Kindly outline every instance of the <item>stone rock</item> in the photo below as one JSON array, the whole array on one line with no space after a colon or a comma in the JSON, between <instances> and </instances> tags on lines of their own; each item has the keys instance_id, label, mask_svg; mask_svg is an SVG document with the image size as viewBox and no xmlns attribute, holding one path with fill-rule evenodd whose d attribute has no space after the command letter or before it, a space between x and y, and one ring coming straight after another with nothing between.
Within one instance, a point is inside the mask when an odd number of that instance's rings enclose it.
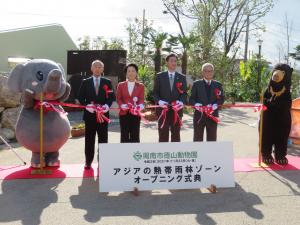
<instances>
[{"instance_id":1,"label":"stone rock","mask_svg":"<svg viewBox=\"0 0 300 225\"><path fill-rule=\"evenodd\" d=\"M0 113L4 111L5 108L4 107L0 107Z\"/></svg>"},{"instance_id":2,"label":"stone rock","mask_svg":"<svg viewBox=\"0 0 300 225\"><path fill-rule=\"evenodd\" d=\"M0 76L0 106L4 107L5 108L12 108L16 107L20 105L21 93L16 93L8 89L7 84L8 77L1 75Z\"/></svg>"},{"instance_id":3,"label":"stone rock","mask_svg":"<svg viewBox=\"0 0 300 225\"><path fill-rule=\"evenodd\" d=\"M9 108L3 111L2 115L1 122L3 128L8 128L13 130L14 131L15 131L15 127L21 108L22 107L18 107L16 108Z\"/></svg>"},{"instance_id":4,"label":"stone rock","mask_svg":"<svg viewBox=\"0 0 300 225\"><path fill-rule=\"evenodd\" d=\"M0 128L0 134L5 140L9 139L7 140L15 139L15 133L12 129L6 128Z\"/></svg>"}]
</instances>

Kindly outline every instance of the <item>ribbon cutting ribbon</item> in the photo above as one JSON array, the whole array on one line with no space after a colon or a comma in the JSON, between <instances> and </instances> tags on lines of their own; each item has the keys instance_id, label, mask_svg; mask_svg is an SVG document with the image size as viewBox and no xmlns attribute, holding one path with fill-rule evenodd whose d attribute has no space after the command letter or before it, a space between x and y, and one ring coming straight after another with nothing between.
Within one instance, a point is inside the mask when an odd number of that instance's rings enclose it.
<instances>
[{"instance_id":1,"label":"ribbon cutting ribbon","mask_svg":"<svg viewBox=\"0 0 300 225\"><path fill-rule=\"evenodd\" d=\"M179 104L176 104L176 102L173 102L171 105L171 107L174 113L173 120L173 122L174 126L177 122L178 120L179 125L182 126L182 121L178 113L184 106ZM161 106L155 105L156 106L145 107L148 108L158 108L158 107L162 108L162 111L158 119L158 121L162 119L163 122L162 123L160 127L161 128L163 128L165 124L166 119L168 110L170 105L165 105Z\"/></svg>"},{"instance_id":2,"label":"ribbon cutting ribbon","mask_svg":"<svg viewBox=\"0 0 300 225\"><path fill-rule=\"evenodd\" d=\"M162 124L160 128L163 128L165 124L166 118L166 114L168 110L168 106L166 105L162 106L157 106L162 108L162 111L158 119L159 122L161 118L163 120Z\"/></svg>"},{"instance_id":3,"label":"ribbon cutting ribbon","mask_svg":"<svg viewBox=\"0 0 300 225\"><path fill-rule=\"evenodd\" d=\"M101 105L86 106L75 104L69 103L65 103L54 101L45 101L41 102L36 100L34 105L34 109L38 109L42 106L45 113L52 111L65 115L68 114L60 107L54 107L57 106L62 106L74 108L80 108L85 109L90 108L95 109L97 122L101 123L106 122L110 123L110 119L105 116L105 113ZM147 109L154 108L162 108L162 111L158 119L158 121L162 119L163 121L161 127L164 127L166 119L167 112L170 106L174 112L173 122L174 126L178 121L180 126L182 126L182 121L178 113L184 107L191 107L200 112L204 114L215 122L219 123L221 121L216 117L212 115L214 109L210 106L186 106L178 104L174 102L170 105L164 105L165 106L154 105L146 107ZM226 104L217 106L220 108L253 108L255 112L258 112L267 110L266 106L262 104ZM136 105L130 103L128 104L131 115L140 116L143 121L147 123L150 122L145 119L145 115L140 111L142 111L140 107ZM118 110L121 108L110 108L110 110ZM198 122L203 118L201 117Z\"/></svg>"},{"instance_id":4,"label":"ribbon cutting ribbon","mask_svg":"<svg viewBox=\"0 0 300 225\"><path fill-rule=\"evenodd\" d=\"M194 106L191 108L193 108L198 111L202 113L201 117L199 117L201 118L197 121L198 125L201 120L204 113L208 118L209 118L215 122L218 123L221 121L216 117L211 114L214 112L214 111L212 107L213 106Z\"/></svg>"},{"instance_id":5,"label":"ribbon cutting ribbon","mask_svg":"<svg viewBox=\"0 0 300 225\"><path fill-rule=\"evenodd\" d=\"M179 116L178 112L182 109L183 109L184 106L179 104L175 104L177 103L175 102L172 103L172 108L174 112L173 121L174 126L178 120L178 122L180 127L182 126L182 121Z\"/></svg>"},{"instance_id":6,"label":"ribbon cutting ribbon","mask_svg":"<svg viewBox=\"0 0 300 225\"><path fill-rule=\"evenodd\" d=\"M112 121L104 115L106 114L104 113L107 113L103 110L102 105L97 105L99 104L91 106L86 106L86 108L93 108L95 110L96 114L96 119L98 123L102 123L106 122L109 123Z\"/></svg>"},{"instance_id":7,"label":"ribbon cutting ribbon","mask_svg":"<svg viewBox=\"0 0 300 225\"><path fill-rule=\"evenodd\" d=\"M148 124L149 122L149 121L145 119L145 114L141 112L142 110L139 105L129 103L127 104L128 106L129 111L132 115L139 116L144 123Z\"/></svg>"},{"instance_id":8,"label":"ribbon cutting ribbon","mask_svg":"<svg viewBox=\"0 0 300 225\"><path fill-rule=\"evenodd\" d=\"M265 105L261 104L226 104L219 106L222 108L253 108L254 110L254 112L258 112L267 110L267 107Z\"/></svg>"},{"instance_id":9,"label":"ribbon cutting ribbon","mask_svg":"<svg viewBox=\"0 0 300 225\"><path fill-rule=\"evenodd\" d=\"M67 115L67 111L66 113L63 108L59 107L54 107L57 106L61 106L57 104L54 104L58 102L50 102L42 101L44 102L39 101L35 101L34 108L34 109L39 110L40 110L41 107L43 107L43 111L46 113L50 111L54 111L60 114Z\"/></svg>"}]
</instances>

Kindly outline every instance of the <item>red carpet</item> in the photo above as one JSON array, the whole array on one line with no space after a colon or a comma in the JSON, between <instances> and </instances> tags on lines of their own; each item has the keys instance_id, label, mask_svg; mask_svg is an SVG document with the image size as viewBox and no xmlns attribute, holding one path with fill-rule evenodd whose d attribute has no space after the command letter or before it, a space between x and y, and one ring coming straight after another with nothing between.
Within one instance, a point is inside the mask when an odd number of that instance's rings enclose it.
<instances>
[{"instance_id":1,"label":"red carpet","mask_svg":"<svg viewBox=\"0 0 300 225\"><path fill-rule=\"evenodd\" d=\"M51 169L53 174L45 175L32 175L31 173L32 169L27 166L0 166L0 180L27 179L32 179L39 178L37 179L46 178L74 178L89 177L93 177L98 175L97 164L93 164L93 169L89 170L84 170L84 164L63 164L57 169ZM300 170L300 157L288 156L289 164L285 166L280 166L276 164L266 168L254 167L250 164L257 163L257 158L239 158L234 160L234 172L251 172L269 170Z\"/></svg>"}]
</instances>

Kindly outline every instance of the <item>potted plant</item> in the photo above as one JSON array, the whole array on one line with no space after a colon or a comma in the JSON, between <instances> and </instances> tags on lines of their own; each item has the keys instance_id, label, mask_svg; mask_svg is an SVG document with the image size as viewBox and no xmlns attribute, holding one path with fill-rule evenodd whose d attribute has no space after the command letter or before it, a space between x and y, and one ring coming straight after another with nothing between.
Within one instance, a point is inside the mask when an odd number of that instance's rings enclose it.
<instances>
[{"instance_id":1,"label":"potted plant","mask_svg":"<svg viewBox=\"0 0 300 225\"><path fill-rule=\"evenodd\" d=\"M79 123L81 124L78 124L74 126L72 126L71 132L71 136L74 137L79 137L84 135L85 133L85 124L83 123Z\"/></svg>"}]
</instances>

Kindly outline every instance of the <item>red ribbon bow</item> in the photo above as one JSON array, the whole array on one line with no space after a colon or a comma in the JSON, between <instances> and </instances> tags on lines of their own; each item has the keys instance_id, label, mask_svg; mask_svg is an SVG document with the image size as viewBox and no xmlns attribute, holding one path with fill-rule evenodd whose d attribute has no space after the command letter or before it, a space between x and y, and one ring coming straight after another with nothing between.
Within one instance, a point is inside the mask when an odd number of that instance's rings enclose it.
<instances>
[{"instance_id":1,"label":"red ribbon bow","mask_svg":"<svg viewBox=\"0 0 300 225\"><path fill-rule=\"evenodd\" d=\"M132 115L139 116L141 119L142 121L143 119L144 123L148 124L149 122L149 121L145 119L145 114L141 112L142 110L139 105L134 105L130 103L128 103L129 111Z\"/></svg>"},{"instance_id":2,"label":"red ribbon bow","mask_svg":"<svg viewBox=\"0 0 300 225\"><path fill-rule=\"evenodd\" d=\"M55 105L59 105L59 103L55 101L53 101L53 105L51 102L46 101L40 102L42 101L35 101L34 108L34 109L39 110L40 110L41 106L43 108L43 112L48 113L46 112L53 111L54 111L60 114L67 115L67 114L60 106L56 107L55 106Z\"/></svg>"},{"instance_id":3,"label":"red ribbon bow","mask_svg":"<svg viewBox=\"0 0 300 225\"><path fill-rule=\"evenodd\" d=\"M176 87L179 93L182 94L183 92L182 88L181 90L182 86L182 82L177 82L176 85Z\"/></svg>"},{"instance_id":4,"label":"red ribbon bow","mask_svg":"<svg viewBox=\"0 0 300 225\"><path fill-rule=\"evenodd\" d=\"M214 111L212 107L213 106L194 106L193 108L202 113L201 117L200 118L197 122L199 125L200 120L201 121L203 113L204 114L209 118L215 122L218 123L221 121L216 117L211 114L214 112Z\"/></svg>"},{"instance_id":5,"label":"red ribbon bow","mask_svg":"<svg viewBox=\"0 0 300 225\"><path fill-rule=\"evenodd\" d=\"M102 106L100 105L95 105L91 106L86 106L86 108L92 107L91 108L95 109L96 113L96 118L98 123L103 123L105 122L110 123L110 119L105 116L105 113Z\"/></svg>"},{"instance_id":6,"label":"red ribbon bow","mask_svg":"<svg viewBox=\"0 0 300 225\"><path fill-rule=\"evenodd\" d=\"M162 124L160 128L163 128L165 124L166 118L166 114L168 110L168 106L166 105L162 105L164 106L158 106L162 108L162 111L158 119L159 122L160 119L164 119L163 120Z\"/></svg>"},{"instance_id":7,"label":"red ribbon bow","mask_svg":"<svg viewBox=\"0 0 300 225\"><path fill-rule=\"evenodd\" d=\"M110 89L109 89L108 85L104 84L106 85L103 85L103 90L105 91L106 97L107 98L108 98L108 94L114 92Z\"/></svg>"},{"instance_id":8,"label":"red ribbon bow","mask_svg":"<svg viewBox=\"0 0 300 225\"><path fill-rule=\"evenodd\" d=\"M174 112L173 122L174 126L178 120L180 127L182 126L182 121L179 116L178 112L182 109L183 109L183 105L176 104L176 102L173 102L172 104L172 108Z\"/></svg>"}]
</instances>

